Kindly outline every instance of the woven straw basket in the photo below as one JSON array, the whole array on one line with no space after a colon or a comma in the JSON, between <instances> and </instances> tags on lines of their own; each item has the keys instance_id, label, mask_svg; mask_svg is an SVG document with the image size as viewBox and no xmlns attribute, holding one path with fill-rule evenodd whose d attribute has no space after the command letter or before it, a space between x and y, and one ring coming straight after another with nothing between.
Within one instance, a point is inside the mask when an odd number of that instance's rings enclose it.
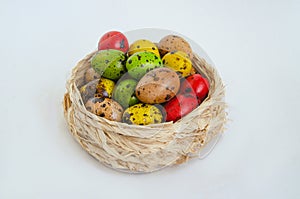
<instances>
[{"instance_id":1,"label":"woven straw basket","mask_svg":"<svg viewBox=\"0 0 300 199\"><path fill-rule=\"evenodd\" d=\"M118 170L133 172L151 172L167 166L184 163L191 157L197 157L202 149L214 138L223 132L226 121L226 105L224 101L224 86L221 79L216 70L203 59L194 53L192 61L195 69L208 78L210 85L210 90L208 96L195 110L176 122L167 122L159 124L154 124L145 126L131 125L124 123L111 121L95 115L86 110L84 105L78 88L84 84L84 73L90 66L90 59L96 53L94 52L87 56L77 64L73 70L70 78L67 83L67 92L64 97L64 114L68 124L69 129L72 135L87 152L102 163Z\"/></svg>"}]
</instances>

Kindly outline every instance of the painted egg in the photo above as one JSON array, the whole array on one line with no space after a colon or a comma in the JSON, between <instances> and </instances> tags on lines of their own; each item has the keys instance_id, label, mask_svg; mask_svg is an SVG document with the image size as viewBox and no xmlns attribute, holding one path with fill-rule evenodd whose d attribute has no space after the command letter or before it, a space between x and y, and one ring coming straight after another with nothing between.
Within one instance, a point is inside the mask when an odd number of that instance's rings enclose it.
<instances>
[{"instance_id":1,"label":"painted egg","mask_svg":"<svg viewBox=\"0 0 300 199\"><path fill-rule=\"evenodd\" d=\"M137 52L129 57L126 63L126 67L130 76L137 80L144 76L147 72L156 68L162 67L162 61L158 56L151 52Z\"/></svg>"},{"instance_id":2,"label":"painted egg","mask_svg":"<svg viewBox=\"0 0 300 199\"><path fill-rule=\"evenodd\" d=\"M169 53L168 53L164 56L162 60L164 65L178 72L181 77L185 77L189 75L191 72L192 67L192 63L187 54L181 51L173 51Z\"/></svg>"},{"instance_id":3,"label":"painted egg","mask_svg":"<svg viewBox=\"0 0 300 199\"><path fill-rule=\"evenodd\" d=\"M91 61L91 65L94 70L99 74L104 77L112 80L116 80L120 78L126 71L126 69L124 65L124 63L126 59L125 55L122 51L111 49L107 50L103 50L99 51L92 57Z\"/></svg>"},{"instance_id":4,"label":"painted egg","mask_svg":"<svg viewBox=\"0 0 300 199\"><path fill-rule=\"evenodd\" d=\"M164 122L164 118L162 113L159 108L153 105L140 103L138 104L136 104L128 108L124 111L122 121L129 124L144 125L159 123L160 123Z\"/></svg>"},{"instance_id":5,"label":"painted egg","mask_svg":"<svg viewBox=\"0 0 300 199\"><path fill-rule=\"evenodd\" d=\"M182 51L186 53L192 60L193 56L192 50L190 45L186 40L179 36L175 35L169 35L167 36L166 36L159 41L158 47L162 56L169 52L176 51Z\"/></svg>"},{"instance_id":6,"label":"painted egg","mask_svg":"<svg viewBox=\"0 0 300 199\"><path fill-rule=\"evenodd\" d=\"M129 101L129 106L132 106L140 102L138 98L134 95L132 95Z\"/></svg>"},{"instance_id":7,"label":"painted egg","mask_svg":"<svg viewBox=\"0 0 300 199\"><path fill-rule=\"evenodd\" d=\"M101 78L98 83L96 87L96 92L97 90L98 97L109 98L113 97L112 96L113 90L115 85L114 81L104 78Z\"/></svg>"},{"instance_id":8,"label":"painted egg","mask_svg":"<svg viewBox=\"0 0 300 199\"><path fill-rule=\"evenodd\" d=\"M116 31L111 31L106 33L100 38L100 39L98 43L98 50L114 49L119 50L125 53L127 52L129 48L129 44L127 39L125 35L120 32Z\"/></svg>"},{"instance_id":9,"label":"painted egg","mask_svg":"<svg viewBox=\"0 0 300 199\"><path fill-rule=\"evenodd\" d=\"M113 93L113 99L122 105L122 107L126 108L131 105L135 104L135 102L137 103L133 97L133 96L135 92L135 88L137 84L137 81L133 79L126 79L117 83L117 85L114 90Z\"/></svg>"},{"instance_id":10,"label":"painted egg","mask_svg":"<svg viewBox=\"0 0 300 199\"><path fill-rule=\"evenodd\" d=\"M90 112L97 115L98 116L103 117L109 120L116 121L120 121L122 120L123 110L122 106L113 100L108 98L104 98L94 97L88 100L85 105L86 109Z\"/></svg>"},{"instance_id":11,"label":"painted egg","mask_svg":"<svg viewBox=\"0 0 300 199\"><path fill-rule=\"evenodd\" d=\"M92 68L88 68L85 73L84 78L85 76L85 82L89 82L94 80L95 79L99 79L101 76Z\"/></svg>"},{"instance_id":12,"label":"painted egg","mask_svg":"<svg viewBox=\"0 0 300 199\"><path fill-rule=\"evenodd\" d=\"M100 79L96 79L94 80L90 82L89 82L80 88L81 98L82 96L83 103L87 103L85 102L90 98L94 96L97 91L96 92L96 87Z\"/></svg>"},{"instance_id":13,"label":"painted egg","mask_svg":"<svg viewBox=\"0 0 300 199\"><path fill-rule=\"evenodd\" d=\"M113 81L105 78L100 78L102 79L96 79L88 83L80 88L80 92L84 103L86 103L87 100L93 97L111 98L112 96L112 94L115 84Z\"/></svg>"},{"instance_id":14,"label":"painted egg","mask_svg":"<svg viewBox=\"0 0 300 199\"><path fill-rule=\"evenodd\" d=\"M159 51L156 45L152 42L148 40L142 39L140 40L138 40L131 44L129 50L128 49L128 54L129 56L137 52L145 52L143 51L151 52L155 54L159 57L160 57Z\"/></svg>"},{"instance_id":15,"label":"painted egg","mask_svg":"<svg viewBox=\"0 0 300 199\"><path fill-rule=\"evenodd\" d=\"M136 87L136 95L138 99L142 102L150 104L164 103L164 102L168 101L174 97L178 91L180 87L180 80L177 74L174 70L167 68L163 67L165 68L158 68L150 71L143 76L138 83Z\"/></svg>"},{"instance_id":16,"label":"painted egg","mask_svg":"<svg viewBox=\"0 0 300 199\"><path fill-rule=\"evenodd\" d=\"M186 80L182 82L181 88L180 89L180 93L184 93L182 94L194 92L196 95L198 99L198 103L200 104L206 97L208 93L209 89L209 83L207 79L203 77L199 74L195 74L186 78Z\"/></svg>"},{"instance_id":17,"label":"painted egg","mask_svg":"<svg viewBox=\"0 0 300 199\"><path fill-rule=\"evenodd\" d=\"M198 101L196 95L192 93L188 94L179 94L175 97L166 103L164 106L166 113L166 121L171 121L175 122L195 109L198 105Z\"/></svg>"}]
</instances>

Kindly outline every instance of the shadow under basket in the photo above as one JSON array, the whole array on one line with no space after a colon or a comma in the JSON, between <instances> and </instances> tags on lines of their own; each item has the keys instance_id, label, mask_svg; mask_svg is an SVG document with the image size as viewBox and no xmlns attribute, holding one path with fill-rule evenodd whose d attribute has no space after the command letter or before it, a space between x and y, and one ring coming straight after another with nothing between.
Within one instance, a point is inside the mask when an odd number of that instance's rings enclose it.
<instances>
[{"instance_id":1,"label":"shadow under basket","mask_svg":"<svg viewBox=\"0 0 300 199\"><path fill-rule=\"evenodd\" d=\"M68 124L69 129L72 135L87 152L102 163L117 170L138 173L151 172L169 166L183 163L194 157L198 157L202 149L211 141L222 133L227 119L226 104L224 101L224 86L220 77L215 68L208 64L205 60L194 54L192 61L195 69L200 73L207 77L210 84L210 89L207 97L195 110L176 122L168 122L144 126L136 125L131 125L124 123L111 121L95 115L86 110L84 105L78 88L84 83L84 74L86 69L90 67L90 59L96 53L94 52L87 56L76 65L72 71L71 76L66 85L67 91L64 97L64 115Z\"/></svg>"}]
</instances>

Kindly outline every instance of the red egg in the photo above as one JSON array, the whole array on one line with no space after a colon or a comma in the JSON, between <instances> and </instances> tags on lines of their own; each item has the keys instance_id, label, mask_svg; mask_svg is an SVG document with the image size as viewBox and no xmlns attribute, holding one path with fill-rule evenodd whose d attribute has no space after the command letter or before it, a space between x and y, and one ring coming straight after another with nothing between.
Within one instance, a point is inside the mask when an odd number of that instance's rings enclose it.
<instances>
[{"instance_id":1,"label":"red egg","mask_svg":"<svg viewBox=\"0 0 300 199\"><path fill-rule=\"evenodd\" d=\"M98 43L98 50L114 49L122 51L125 53L127 52L129 48L129 44L127 39L125 35L120 32L116 31L111 31L106 33L100 38L100 39Z\"/></svg>"},{"instance_id":2,"label":"red egg","mask_svg":"<svg viewBox=\"0 0 300 199\"><path fill-rule=\"evenodd\" d=\"M207 79L203 77L199 74L195 74L185 78L187 79L182 82L182 85L180 89L180 93L189 93L194 92L196 95L198 99L199 103L205 99L208 93L209 89L209 83Z\"/></svg>"},{"instance_id":3,"label":"red egg","mask_svg":"<svg viewBox=\"0 0 300 199\"><path fill-rule=\"evenodd\" d=\"M198 106L198 101L196 95L191 92L191 93L184 94L180 94L173 98L164 105L164 106L166 113L166 121L171 121L175 122L192 111L193 110Z\"/></svg>"}]
</instances>

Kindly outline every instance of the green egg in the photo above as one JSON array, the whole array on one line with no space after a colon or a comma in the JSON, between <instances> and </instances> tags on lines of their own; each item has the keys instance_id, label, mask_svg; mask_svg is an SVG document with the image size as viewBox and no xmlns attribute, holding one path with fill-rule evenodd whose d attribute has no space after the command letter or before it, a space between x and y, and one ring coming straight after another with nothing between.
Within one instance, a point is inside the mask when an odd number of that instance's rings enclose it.
<instances>
[{"instance_id":1,"label":"green egg","mask_svg":"<svg viewBox=\"0 0 300 199\"><path fill-rule=\"evenodd\" d=\"M129 101L129 106L132 106L138 103L139 103L139 99L134 95L132 95Z\"/></svg>"},{"instance_id":2,"label":"green egg","mask_svg":"<svg viewBox=\"0 0 300 199\"><path fill-rule=\"evenodd\" d=\"M113 80L118 80L126 71L126 69L124 65L126 58L125 54L121 51L112 49L107 49L109 50L101 50L96 53L92 58L91 61L91 65L97 73L106 78Z\"/></svg>"},{"instance_id":3,"label":"green egg","mask_svg":"<svg viewBox=\"0 0 300 199\"><path fill-rule=\"evenodd\" d=\"M135 104L139 102L138 101L136 97L134 96L135 90L136 84L137 86L137 81L133 79L126 79L117 83L117 85L114 90L113 92L113 96L112 98L120 104L122 105L122 107L126 108Z\"/></svg>"},{"instance_id":4,"label":"green egg","mask_svg":"<svg viewBox=\"0 0 300 199\"><path fill-rule=\"evenodd\" d=\"M138 80L144 76L147 72L156 68L163 67L163 64L161 59L157 55L152 52L146 52L148 51L144 52L139 52L135 53L129 57L126 63L126 67L131 77Z\"/></svg>"},{"instance_id":5,"label":"green egg","mask_svg":"<svg viewBox=\"0 0 300 199\"><path fill-rule=\"evenodd\" d=\"M153 105L140 103L138 104L136 104L126 109L123 114L122 121L129 124L144 125L159 123L160 123L164 122L164 118L162 113L159 108Z\"/></svg>"}]
</instances>

